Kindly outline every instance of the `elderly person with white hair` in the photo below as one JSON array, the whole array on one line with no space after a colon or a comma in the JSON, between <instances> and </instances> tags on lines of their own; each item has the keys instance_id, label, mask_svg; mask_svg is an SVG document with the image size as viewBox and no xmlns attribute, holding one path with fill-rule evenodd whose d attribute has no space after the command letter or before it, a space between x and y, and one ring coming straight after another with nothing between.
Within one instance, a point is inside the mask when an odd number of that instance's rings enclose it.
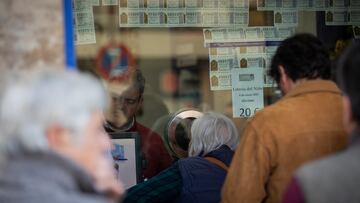
<instances>
[{"instance_id":1,"label":"elderly person with white hair","mask_svg":"<svg viewBox=\"0 0 360 203\"><path fill-rule=\"evenodd\" d=\"M227 169L232 159L234 150L238 144L239 136L236 128L233 122L228 118L221 114L213 112L208 112L193 122L191 129L191 139L189 147L189 157L179 160L170 167L156 176L129 189L123 203L132 202L181 202L188 203L197 202L216 203L220 201L220 193L225 177L227 173Z\"/></svg>"},{"instance_id":2,"label":"elderly person with white hair","mask_svg":"<svg viewBox=\"0 0 360 203\"><path fill-rule=\"evenodd\" d=\"M0 114L0 147L1 153L0 172L0 202L13 203L37 203L41 202L64 203L102 203L117 200L122 191L121 186L117 183L113 172L112 163L106 155L110 146L110 139L103 129L103 117L102 113L107 104L106 95L99 81L89 76L75 72L59 71L44 71L27 72L13 77L13 83L7 86L2 95Z\"/></svg>"}]
</instances>

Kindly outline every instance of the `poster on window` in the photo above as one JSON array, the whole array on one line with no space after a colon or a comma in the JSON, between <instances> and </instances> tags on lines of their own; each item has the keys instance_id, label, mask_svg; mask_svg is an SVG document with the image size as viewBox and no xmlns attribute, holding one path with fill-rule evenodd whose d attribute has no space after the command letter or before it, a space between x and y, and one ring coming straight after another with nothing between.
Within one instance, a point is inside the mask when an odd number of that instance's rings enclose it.
<instances>
[{"instance_id":1,"label":"poster on window","mask_svg":"<svg viewBox=\"0 0 360 203\"><path fill-rule=\"evenodd\" d=\"M339 10L334 9L330 10L326 10L325 15L325 21L326 25L355 25L360 24L360 9L355 9Z\"/></svg>"},{"instance_id":2,"label":"poster on window","mask_svg":"<svg viewBox=\"0 0 360 203\"><path fill-rule=\"evenodd\" d=\"M210 49L209 50L209 70L210 84L210 88L212 91L221 90L230 90L231 88L231 75L230 70L233 68L234 64L234 49L232 48L212 48Z\"/></svg>"},{"instance_id":3,"label":"poster on window","mask_svg":"<svg viewBox=\"0 0 360 203\"><path fill-rule=\"evenodd\" d=\"M233 116L234 118L243 117L250 117L254 115L258 111L264 107L263 78L263 68L237 68L231 70L232 90Z\"/></svg>"},{"instance_id":4,"label":"poster on window","mask_svg":"<svg viewBox=\"0 0 360 203\"><path fill-rule=\"evenodd\" d=\"M276 46L283 40L287 38L295 33L295 26L285 26L283 27L255 27L233 28L209 28L203 29L204 43L204 47L228 47L253 46Z\"/></svg>"},{"instance_id":5,"label":"poster on window","mask_svg":"<svg viewBox=\"0 0 360 203\"><path fill-rule=\"evenodd\" d=\"M74 40L76 45L89 44L97 43L96 42L96 36L95 32L94 19L92 7L92 0L73 0L72 2L72 6L74 34Z\"/></svg>"},{"instance_id":6,"label":"poster on window","mask_svg":"<svg viewBox=\"0 0 360 203\"><path fill-rule=\"evenodd\" d=\"M226 0L119 0L119 26L122 27L218 27L241 26L247 26L249 21L249 0L234 0L230 1Z\"/></svg>"},{"instance_id":7,"label":"poster on window","mask_svg":"<svg viewBox=\"0 0 360 203\"><path fill-rule=\"evenodd\" d=\"M280 10L274 10L274 26L284 26L288 27L293 26L297 26L298 24L298 11L290 10L286 10L282 9Z\"/></svg>"},{"instance_id":8,"label":"poster on window","mask_svg":"<svg viewBox=\"0 0 360 203\"><path fill-rule=\"evenodd\" d=\"M120 0L102 0L102 5L106 6L117 5L118 5L118 1Z\"/></svg>"}]
</instances>

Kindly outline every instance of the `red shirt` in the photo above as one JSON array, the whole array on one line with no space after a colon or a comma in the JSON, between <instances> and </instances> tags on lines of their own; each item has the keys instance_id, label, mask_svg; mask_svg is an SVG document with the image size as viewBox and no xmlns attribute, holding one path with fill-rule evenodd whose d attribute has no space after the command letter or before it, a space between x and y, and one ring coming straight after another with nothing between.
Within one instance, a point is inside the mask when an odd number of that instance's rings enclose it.
<instances>
[{"instance_id":1,"label":"red shirt","mask_svg":"<svg viewBox=\"0 0 360 203\"><path fill-rule=\"evenodd\" d=\"M145 178L150 178L156 175L163 170L169 167L172 163L172 159L165 148L164 144L160 135L146 127L137 122L136 121L132 128L126 131L129 132L138 132L140 135L141 151L145 159L145 166L143 162L142 176Z\"/></svg>"}]
</instances>

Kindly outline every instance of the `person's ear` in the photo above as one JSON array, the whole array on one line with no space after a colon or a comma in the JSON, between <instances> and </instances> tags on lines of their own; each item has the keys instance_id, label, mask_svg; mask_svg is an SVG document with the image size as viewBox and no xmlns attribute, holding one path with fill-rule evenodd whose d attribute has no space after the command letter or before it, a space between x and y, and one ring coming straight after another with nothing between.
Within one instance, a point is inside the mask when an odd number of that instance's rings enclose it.
<instances>
[{"instance_id":1,"label":"person's ear","mask_svg":"<svg viewBox=\"0 0 360 203\"><path fill-rule=\"evenodd\" d=\"M67 147L71 140L70 141L70 136L67 129L55 124L53 125L49 125L51 126L47 128L46 132L46 136L48 143L49 148L54 149L61 149L65 147Z\"/></svg>"},{"instance_id":2,"label":"person's ear","mask_svg":"<svg viewBox=\"0 0 360 203\"><path fill-rule=\"evenodd\" d=\"M278 69L280 75L279 82L279 86L281 89L284 95L285 94L290 90L290 79L286 73L284 68L281 64L280 66L279 64Z\"/></svg>"},{"instance_id":3,"label":"person's ear","mask_svg":"<svg viewBox=\"0 0 360 203\"><path fill-rule=\"evenodd\" d=\"M343 95L343 122L345 129L348 132L346 133L351 133L356 127L356 123L353 118L351 107L351 104L349 96Z\"/></svg>"},{"instance_id":4,"label":"person's ear","mask_svg":"<svg viewBox=\"0 0 360 203\"><path fill-rule=\"evenodd\" d=\"M138 101L139 106L142 106L143 104L143 95L141 95L139 99L139 103Z\"/></svg>"},{"instance_id":5,"label":"person's ear","mask_svg":"<svg viewBox=\"0 0 360 203\"><path fill-rule=\"evenodd\" d=\"M280 76L279 80L280 78L280 83L284 83L283 84L287 82L288 78L288 77L283 66L281 65L278 66L278 69Z\"/></svg>"}]
</instances>

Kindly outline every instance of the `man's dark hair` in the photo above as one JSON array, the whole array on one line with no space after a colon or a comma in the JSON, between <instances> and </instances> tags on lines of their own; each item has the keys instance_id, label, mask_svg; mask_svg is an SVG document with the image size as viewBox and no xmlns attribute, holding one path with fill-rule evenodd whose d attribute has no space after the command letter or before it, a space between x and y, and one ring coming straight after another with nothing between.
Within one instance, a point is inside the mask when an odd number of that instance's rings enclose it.
<instances>
[{"instance_id":1,"label":"man's dark hair","mask_svg":"<svg viewBox=\"0 0 360 203\"><path fill-rule=\"evenodd\" d=\"M136 68L132 74L131 78L132 80L133 85L137 90L138 88L138 90L141 96L144 92L145 86L145 79L140 69Z\"/></svg>"},{"instance_id":2,"label":"man's dark hair","mask_svg":"<svg viewBox=\"0 0 360 203\"><path fill-rule=\"evenodd\" d=\"M360 87L360 41L354 41L344 52L340 58L338 64L338 68L337 79L340 87L343 91L345 95L347 95L350 99L352 115L354 120L359 124L360 122L360 91L359 93Z\"/></svg>"},{"instance_id":3,"label":"man's dark hair","mask_svg":"<svg viewBox=\"0 0 360 203\"><path fill-rule=\"evenodd\" d=\"M310 34L297 34L283 41L277 50L275 54L272 59L270 70L269 74L279 83L280 79L279 65L283 66L286 74L294 81L296 81L299 79L315 79L319 78L324 79L329 79L331 75L331 68L329 56L329 52L318 38Z\"/></svg>"}]
</instances>

